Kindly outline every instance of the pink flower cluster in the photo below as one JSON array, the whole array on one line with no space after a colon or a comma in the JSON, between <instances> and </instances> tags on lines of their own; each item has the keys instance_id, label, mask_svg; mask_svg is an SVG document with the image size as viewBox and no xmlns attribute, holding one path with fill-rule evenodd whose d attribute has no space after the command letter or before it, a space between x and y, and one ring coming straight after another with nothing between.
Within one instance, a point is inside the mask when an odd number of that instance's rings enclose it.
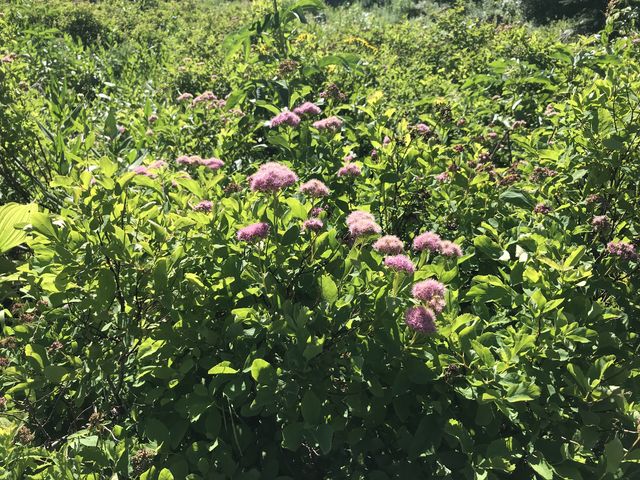
<instances>
[{"instance_id":1,"label":"pink flower cluster","mask_svg":"<svg viewBox=\"0 0 640 480\"><path fill-rule=\"evenodd\" d=\"M347 218L346 222L352 237L355 238L381 233L381 227L376 222L374 217L370 213L358 210L351 213Z\"/></svg>"},{"instance_id":2,"label":"pink flower cluster","mask_svg":"<svg viewBox=\"0 0 640 480\"><path fill-rule=\"evenodd\" d=\"M413 274L415 270L415 266L409 257L405 255L394 255L385 257L384 261L384 265L390 269L399 272L404 272L408 274Z\"/></svg>"},{"instance_id":3,"label":"pink flower cluster","mask_svg":"<svg viewBox=\"0 0 640 480\"><path fill-rule=\"evenodd\" d=\"M255 223L238 230L237 234L237 238L239 241L252 242L262 239L266 238L269 232L270 228L269 224L262 222L258 222L260 223Z\"/></svg>"},{"instance_id":4,"label":"pink flower cluster","mask_svg":"<svg viewBox=\"0 0 640 480\"><path fill-rule=\"evenodd\" d=\"M610 222L609 218L605 215L601 215L599 216L594 216L591 222L592 227L596 231L602 231L608 229L610 226Z\"/></svg>"},{"instance_id":5,"label":"pink flower cluster","mask_svg":"<svg viewBox=\"0 0 640 480\"><path fill-rule=\"evenodd\" d=\"M181 94L176 98L176 101L182 102L183 101L191 100L193 97L193 95L191 93L185 92Z\"/></svg>"},{"instance_id":6,"label":"pink flower cluster","mask_svg":"<svg viewBox=\"0 0 640 480\"><path fill-rule=\"evenodd\" d=\"M318 106L311 102L304 102L304 103L295 108L294 108L293 112L299 116L306 115L319 115L321 112L321 110Z\"/></svg>"},{"instance_id":7,"label":"pink flower cluster","mask_svg":"<svg viewBox=\"0 0 640 480\"><path fill-rule=\"evenodd\" d=\"M427 250L432 252L441 254L448 257L459 257L463 255L461 247L453 242L446 240L442 240L440 236L432 232L426 232L414 238L413 245L414 250L419 251Z\"/></svg>"},{"instance_id":8,"label":"pink flower cluster","mask_svg":"<svg viewBox=\"0 0 640 480\"><path fill-rule=\"evenodd\" d=\"M444 285L436 280L432 279L428 279L414 284L412 291L413 297L423 302L436 313L440 313L444 309L445 305L444 297L446 290Z\"/></svg>"},{"instance_id":9,"label":"pink flower cluster","mask_svg":"<svg viewBox=\"0 0 640 480\"><path fill-rule=\"evenodd\" d=\"M137 175L142 175L151 178L156 178L157 174L153 173L148 167L141 165L135 167L131 170Z\"/></svg>"},{"instance_id":10,"label":"pink flower cluster","mask_svg":"<svg viewBox=\"0 0 640 480\"><path fill-rule=\"evenodd\" d=\"M404 248L404 244L397 236L391 235L385 235L377 240L373 245L373 249L380 253L387 255L397 255L403 252Z\"/></svg>"},{"instance_id":11,"label":"pink flower cluster","mask_svg":"<svg viewBox=\"0 0 640 480\"><path fill-rule=\"evenodd\" d=\"M431 334L436 333L437 329L435 322L435 315L433 311L423 306L415 306L408 309L405 316L405 323L413 330L425 334Z\"/></svg>"},{"instance_id":12,"label":"pink flower cluster","mask_svg":"<svg viewBox=\"0 0 640 480\"><path fill-rule=\"evenodd\" d=\"M343 121L339 118L335 116L330 116L330 117L323 119L317 121L313 123L313 127L319 130L338 130L343 126Z\"/></svg>"},{"instance_id":13,"label":"pink flower cluster","mask_svg":"<svg viewBox=\"0 0 640 480\"><path fill-rule=\"evenodd\" d=\"M206 159L196 155L189 156L183 155L176 159L177 164L192 165L197 165L204 166L212 170L216 170L224 166L224 162L219 159L214 157Z\"/></svg>"},{"instance_id":14,"label":"pink flower cluster","mask_svg":"<svg viewBox=\"0 0 640 480\"><path fill-rule=\"evenodd\" d=\"M316 198L320 198L328 196L330 192L328 188L324 183L316 179L312 179L307 182L303 183L300 187L300 191L304 194L310 197Z\"/></svg>"},{"instance_id":15,"label":"pink flower cluster","mask_svg":"<svg viewBox=\"0 0 640 480\"><path fill-rule=\"evenodd\" d=\"M206 91L201 94L195 97L190 105L194 107L200 103L208 102L207 108L221 108L226 105L226 101L223 99L219 99L212 91Z\"/></svg>"},{"instance_id":16,"label":"pink flower cluster","mask_svg":"<svg viewBox=\"0 0 640 480\"><path fill-rule=\"evenodd\" d=\"M267 192L275 192L290 186L298 181L297 175L290 169L284 165L276 162L267 162L259 167L258 171L249 177L250 187L252 191Z\"/></svg>"},{"instance_id":17,"label":"pink flower cluster","mask_svg":"<svg viewBox=\"0 0 640 480\"><path fill-rule=\"evenodd\" d=\"M534 213L546 215L551 212L552 208L543 203L538 203L534 208Z\"/></svg>"},{"instance_id":18,"label":"pink flower cluster","mask_svg":"<svg viewBox=\"0 0 640 480\"><path fill-rule=\"evenodd\" d=\"M307 230L316 232L322 229L324 225L324 223L318 218L311 218L304 221L302 229L303 231L307 231Z\"/></svg>"},{"instance_id":19,"label":"pink flower cluster","mask_svg":"<svg viewBox=\"0 0 640 480\"><path fill-rule=\"evenodd\" d=\"M354 163L347 163L339 169L337 175L340 177L354 177L361 176L362 172L360 167Z\"/></svg>"},{"instance_id":20,"label":"pink flower cluster","mask_svg":"<svg viewBox=\"0 0 640 480\"><path fill-rule=\"evenodd\" d=\"M638 256L634 245L630 243L621 241L617 242L612 241L607 244L607 248L608 252L612 255L617 256L623 259L628 260L636 259Z\"/></svg>"},{"instance_id":21,"label":"pink flower cluster","mask_svg":"<svg viewBox=\"0 0 640 480\"><path fill-rule=\"evenodd\" d=\"M289 125L293 127L298 126L301 120L299 116L295 113L288 110L284 110L270 120L269 125L272 129L281 125Z\"/></svg>"},{"instance_id":22,"label":"pink flower cluster","mask_svg":"<svg viewBox=\"0 0 640 480\"><path fill-rule=\"evenodd\" d=\"M194 206L193 209L194 211L207 213L211 212L213 205L212 201L207 200L203 200Z\"/></svg>"}]
</instances>

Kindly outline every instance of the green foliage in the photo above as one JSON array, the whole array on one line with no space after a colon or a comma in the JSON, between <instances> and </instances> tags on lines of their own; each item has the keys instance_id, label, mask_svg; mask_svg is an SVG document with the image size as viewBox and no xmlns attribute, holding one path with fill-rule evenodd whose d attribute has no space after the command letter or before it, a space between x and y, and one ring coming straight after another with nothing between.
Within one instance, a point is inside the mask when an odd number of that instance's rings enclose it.
<instances>
[{"instance_id":1,"label":"green foliage","mask_svg":"<svg viewBox=\"0 0 640 480\"><path fill-rule=\"evenodd\" d=\"M2 201L34 199L40 207L0 206L0 328L0 478L282 479L293 478L627 479L639 475L638 256L615 255L617 242L632 249L640 234L638 91L640 84L640 51L615 8L600 35L559 42L559 27L534 29L479 19L461 5L422 18L390 24L357 8L319 11L316 2L215 3L205 2L55 2L49 9L24 0L11 5L0 21L0 35L13 57L0 65L3 110L0 114ZM384 233L399 236L417 269L411 276L391 271L370 238L352 238L345 221L353 210L370 211ZM411 295L413 283L434 278L446 285L445 305L435 318L437 332L426 336L405 323L406 310L421 303ZM248 182L259 166L271 161L287 165L300 181L274 194L252 191ZM428 230L462 247L460 256L411 249L413 239ZM316 103L323 113L290 125L270 126L270 119L307 101ZM271 225L265 240L240 242L237 230L257 221ZM323 180L331 194L317 199L298 190L300 182ZM224 160L219 169L177 158L186 154ZM322 129L312 123L333 115L344 120L340 129ZM323 225L317 233L303 224L317 206ZM336 174L348 160L363 172L355 178ZM19 256L6 250L24 243Z\"/></svg>"}]
</instances>

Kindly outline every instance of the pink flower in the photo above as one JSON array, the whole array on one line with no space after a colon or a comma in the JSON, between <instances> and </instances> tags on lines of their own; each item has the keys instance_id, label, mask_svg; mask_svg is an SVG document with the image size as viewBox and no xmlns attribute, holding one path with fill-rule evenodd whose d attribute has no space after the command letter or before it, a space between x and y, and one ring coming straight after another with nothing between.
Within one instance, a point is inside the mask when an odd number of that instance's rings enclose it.
<instances>
[{"instance_id":1,"label":"pink flower","mask_svg":"<svg viewBox=\"0 0 640 480\"><path fill-rule=\"evenodd\" d=\"M275 192L292 185L299 180L297 175L286 166L276 162L269 162L260 166L257 172L249 177L250 185L251 190L263 192Z\"/></svg>"},{"instance_id":2,"label":"pink flower","mask_svg":"<svg viewBox=\"0 0 640 480\"><path fill-rule=\"evenodd\" d=\"M415 272L415 267L413 263L410 258L405 255L386 256L384 260L384 265L390 269L399 272L406 272L407 274L411 274Z\"/></svg>"},{"instance_id":3,"label":"pink flower","mask_svg":"<svg viewBox=\"0 0 640 480\"><path fill-rule=\"evenodd\" d=\"M141 165L133 168L132 171L137 175L141 175L146 176L150 178L156 178L157 176L156 174L150 171L149 171L148 167Z\"/></svg>"},{"instance_id":4,"label":"pink flower","mask_svg":"<svg viewBox=\"0 0 640 480\"><path fill-rule=\"evenodd\" d=\"M354 152L350 151L343 159L345 163L348 163L354 160L358 157L357 156Z\"/></svg>"},{"instance_id":5,"label":"pink flower","mask_svg":"<svg viewBox=\"0 0 640 480\"><path fill-rule=\"evenodd\" d=\"M401 253L404 249L404 245L402 241L396 236L392 235L385 235L376 241L373 245L373 249L380 253L388 255L396 255Z\"/></svg>"},{"instance_id":6,"label":"pink flower","mask_svg":"<svg viewBox=\"0 0 640 480\"><path fill-rule=\"evenodd\" d=\"M548 206L543 203L538 203L533 210L535 214L536 213L545 215L551 212L552 208Z\"/></svg>"},{"instance_id":7,"label":"pink flower","mask_svg":"<svg viewBox=\"0 0 640 480\"><path fill-rule=\"evenodd\" d=\"M328 188L324 183L316 179L312 179L307 182L302 184L300 187L300 191L307 196L315 198L319 198L328 196L330 192Z\"/></svg>"},{"instance_id":8,"label":"pink flower","mask_svg":"<svg viewBox=\"0 0 640 480\"><path fill-rule=\"evenodd\" d=\"M375 148L371 150L370 155L372 159L373 159L377 158L378 154L377 150Z\"/></svg>"},{"instance_id":9,"label":"pink flower","mask_svg":"<svg viewBox=\"0 0 640 480\"><path fill-rule=\"evenodd\" d=\"M385 135L382 142L385 147L391 143L391 138L389 136Z\"/></svg>"},{"instance_id":10,"label":"pink flower","mask_svg":"<svg viewBox=\"0 0 640 480\"><path fill-rule=\"evenodd\" d=\"M153 130L150 127L145 133L146 136L150 137L154 135L155 134Z\"/></svg>"},{"instance_id":11,"label":"pink flower","mask_svg":"<svg viewBox=\"0 0 640 480\"><path fill-rule=\"evenodd\" d=\"M320 207L316 207L312 208L309 214L310 217L318 217L325 211L324 208Z\"/></svg>"},{"instance_id":12,"label":"pink flower","mask_svg":"<svg viewBox=\"0 0 640 480\"><path fill-rule=\"evenodd\" d=\"M342 167L340 168L337 174L340 177L346 176L350 177L354 177L361 176L362 172L360 167L354 163L347 163Z\"/></svg>"},{"instance_id":13,"label":"pink flower","mask_svg":"<svg viewBox=\"0 0 640 480\"><path fill-rule=\"evenodd\" d=\"M126 128L122 125L117 125L116 130L117 128L118 133L122 135L123 134L126 132Z\"/></svg>"},{"instance_id":14,"label":"pink flower","mask_svg":"<svg viewBox=\"0 0 640 480\"><path fill-rule=\"evenodd\" d=\"M428 135L432 132L431 128L427 125L423 123L417 123L414 128L417 132L422 135Z\"/></svg>"},{"instance_id":15,"label":"pink flower","mask_svg":"<svg viewBox=\"0 0 640 480\"><path fill-rule=\"evenodd\" d=\"M293 110L294 113L301 116L304 115L318 115L321 113L321 109L318 106L311 102L305 102L300 105Z\"/></svg>"},{"instance_id":16,"label":"pink flower","mask_svg":"<svg viewBox=\"0 0 640 480\"><path fill-rule=\"evenodd\" d=\"M412 289L412 293L415 298L427 304L427 306L437 313L441 312L444 309L445 303L444 297L445 293L445 286L436 280L432 279L427 280L415 283Z\"/></svg>"},{"instance_id":17,"label":"pink flower","mask_svg":"<svg viewBox=\"0 0 640 480\"><path fill-rule=\"evenodd\" d=\"M190 93L186 92L181 94L175 99L178 101L185 101L189 100L193 98L193 95Z\"/></svg>"},{"instance_id":18,"label":"pink flower","mask_svg":"<svg viewBox=\"0 0 640 480\"><path fill-rule=\"evenodd\" d=\"M269 232L270 228L269 224L262 222L252 224L241 229L237 233L237 239L240 241L251 242L262 239L266 238Z\"/></svg>"},{"instance_id":19,"label":"pink flower","mask_svg":"<svg viewBox=\"0 0 640 480\"><path fill-rule=\"evenodd\" d=\"M296 113L286 110L273 117L269 123L270 128L274 128L280 125L289 125L293 127L298 126L301 120L299 116Z\"/></svg>"},{"instance_id":20,"label":"pink flower","mask_svg":"<svg viewBox=\"0 0 640 480\"><path fill-rule=\"evenodd\" d=\"M218 158L212 157L213 158L205 159L201 159L198 163L210 169L215 170L219 169L224 166L224 162Z\"/></svg>"},{"instance_id":21,"label":"pink flower","mask_svg":"<svg viewBox=\"0 0 640 480\"><path fill-rule=\"evenodd\" d=\"M335 116L330 116L330 117L317 121L313 123L313 127L317 128L319 130L326 130L324 129L333 130L337 130L341 128L344 122L339 118Z\"/></svg>"},{"instance_id":22,"label":"pink flower","mask_svg":"<svg viewBox=\"0 0 640 480\"><path fill-rule=\"evenodd\" d=\"M435 322L435 315L433 311L423 306L416 306L408 309L405 315L405 322L410 328L418 332L426 334L432 334L437 332L437 328Z\"/></svg>"},{"instance_id":23,"label":"pink flower","mask_svg":"<svg viewBox=\"0 0 640 480\"><path fill-rule=\"evenodd\" d=\"M158 116L156 114L152 114L147 118L148 122L153 124L154 123L158 120Z\"/></svg>"},{"instance_id":24,"label":"pink flower","mask_svg":"<svg viewBox=\"0 0 640 480\"><path fill-rule=\"evenodd\" d=\"M426 232L414 238L413 244L413 248L417 251L421 251L428 250L432 252L439 252L440 248L441 240L440 236L432 232Z\"/></svg>"},{"instance_id":25,"label":"pink flower","mask_svg":"<svg viewBox=\"0 0 640 480\"><path fill-rule=\"evenodd\" d=\"M162 160L157 160L153 162L149 165L150 170L151 169L158 169L166 167L167 163L166 161Z\"/></svg>"},{"instance_id":26,"label":"pink flower","mask_svg":"<svg viewBox=\"0 0 640 480\"><path fill-rule=\"evenodd\" d=\"M216 100L218 100L217 96L210 91L206 91L194 98L192 102L192 106L194 106L198 104L198 103L207 102L212 102Z\"/></svg>"},{"instance_id":27,"label":"pink flower","mask_svg":"<svg viewBox=\"0 0 640 480\"><path fill-rule=\"evenodd\" d=\"M638 255L633 244L626 242L616 242L612 241L607 244L607 249L610 254L621 258L627 260L636 259Z\"/></svg>"},{"instance_id":28,"label":"pink flower","mask_svg":"<svg viewBox=\"0 0 640 480\"><path fill-rule=\"evenodd\" d=\"M591 224L595 231L600 231L605 230L610 227L610 222L609 218L605 215L600 215L602 216L594 216L591 222Z\"/></svg>"},{"instance_id":29,"label":"pink flower","mask_svg":"<svg viewBox=\"0 0 640 480\"><path fill-rule=\"evenodd\" d=\"M202 158L198 156L192 156L182 155L177 158L176 161L179 164L191 165L195 164L199 164L202 160Z\"/></svg>"},{"instance_id":30,"label":"pink flower","mask_svg":"<svg viewBox=\"0 0 640 480\"><path fill-rule=\"evenodd\" d=\"M353 223L363 220L375 221L375 217L371 213L360 210L357 210L350 213L346 220L347 225L351 225Z\"/></svg>"},{"instance_id":31,"label":"pink flower","mask_svg":"<svg viewBox=\"0 0 640 480\"><path fill-rule=\"evenodd\" d=\"M347 218L346 222L348 226L351 236L355 238L376 234L380 234L381 230L380 226L375 222L375 218L370 213L362 211L353 211Z\"/></svg>"},{"instance_id":32,"label":"pink flower","mask_svg":"<svg viewBox=\"0 0 640 480\"><path fill-rule=\"evenodd\" d=\"M303 231L307 231L307 230L316 232L322 229L324 225L324 224L321 219L315 218L304 220L302 229Z\"/></svg>"},{"instance_id":33,"label":"pink flower","mask_svg":"<svg viewBox=\"0 0 640 480\"><path fill-rule=\"evenodd\" d=\"M207 200L203 200L193 207L193 211L208 213L212 210L213 204L211 201Z\"/></svg>"},{"instance_id":34,"label":"pink flower","mask_svg":"<svg viewBox=\"0 0 640 480\"><path fill-rule=\"evenodd\" d=\"M436 181L440 182L441 183L447 182L449 179L449 173L447 172L443 172L435 176Z\"/></svg>"},{"instance_id":35,"label":"pink flower","mask_svg":"<svg viewBox=\"0 0 640 480\"><path fill-rule=\"evenodd\" d=\"M558 115L558 113L555 109L555 108L553 104L548 104L544 112L545 116L553 116Z\"/></svg>"},{"instance_id":36,"label":"pink flower","mask_svg":"<svg viewBox=\"0 0 640 480\"><path fill-rule=\"evenodd\" d=\"M498 134L499 133L491 131L493 132L489 132L487 136L488 136L489 139L496 139L498 136Z\"/></svg>"},{"instance_id":37,"label":"pink flower","mask_svg":"<svg viewBox=\"0 0 640 480\"><path fill-rule=\"evenodd\" d=\"M446 240L442 240L439 249L441 254L448 257L461 257L463 254L462 250L460 246L450 241Z\"/></svg>"}]
</instances>

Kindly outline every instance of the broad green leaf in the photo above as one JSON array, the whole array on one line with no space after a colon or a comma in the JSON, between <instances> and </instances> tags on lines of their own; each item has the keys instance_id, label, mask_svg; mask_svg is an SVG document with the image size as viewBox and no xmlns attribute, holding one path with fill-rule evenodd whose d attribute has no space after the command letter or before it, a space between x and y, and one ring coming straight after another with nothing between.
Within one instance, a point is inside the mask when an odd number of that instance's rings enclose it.
<instances>
[{"instance_id":1,"label":"broad green leaf","mask_svg":"<svg viewBox=\"0 0 640 480\"><path fill-rule=\"evenodd\" d=\"M321 402L312 390L307 390L304 395L302 400L301 407L303 417L307 423L316 425L322 423L322 411Z\"/></svg>"},{"instance_id":2,"label":"broad green leaf","mask_svg":"<svg viewBox=\"0 0 640 480\"><path fill-rule=\"evenodd\" d=\"M323 275L320 279L320 285L322 292L322 298L328 303L334 303L337 298L338 294L338 290L336 285L332 278L327 275Z\"/></svg>"},{"instance_id":3,"label":"broad green leaf","mask_svg":"<svg viewBox=\"0 0 640 480\"><path fill-rule=\"evenodd\" d=\"M32 213L37 210L36 204L28 204L24 205L15 203L10 203L0 206L0 254L4 253L26 241L28 235L24 231L16 229L15 227L22 224L29 223Z\"/></svg>"},{"instance_id":4,"label":"broad green leaf","mask_svg":"<svg viewBox=\"0 0 640 480\"><path fill-rule=\"evenodd\" d=\"M231 362L227 361L223 361L211 368L208 372L210 374L215 375L226 374L224 375L237 373L239 371L229 366Z\"/></svg>"}]
</instances>

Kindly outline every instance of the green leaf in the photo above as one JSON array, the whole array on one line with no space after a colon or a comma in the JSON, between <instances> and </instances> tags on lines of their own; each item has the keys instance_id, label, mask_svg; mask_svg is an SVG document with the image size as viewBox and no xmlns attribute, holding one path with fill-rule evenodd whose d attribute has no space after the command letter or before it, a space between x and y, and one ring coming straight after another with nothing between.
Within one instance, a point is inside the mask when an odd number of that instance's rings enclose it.
<instances>
[{"instance_id":1,"label":"green leaf","mask_svg":"<svg viewBox=\"0 0 640 480\"><path fill-rule=\"evenodd\" d=\"M299 422L296 422L285 425L282 430L282 444L283 448L294 451L299 447L302 441L303 437L303 425Z\"/></svg>"},{"instance_id":2,"label":"green leaf","mask_svg":"<svg viewBox=\"0 0 640 480\"><path fill-rule=\"evenodd\" d=\"M503 249L494 241L486 235L482 235L474 238L474 246L490 258L497 259L502 255Z\"/></svg>"},{"instance_id":3,"label":"green leaf","mask_svg":"<svg viewBox=\"0 0 640 480\"><path fill-rule=\"evenodd\" d=\"M30 222L31 214L37 210L37 205L33 204L25 204L10 203L0 207L0 254L4 253L25 241L27 237L26 232L16 229L18 225Z\"/></svg>"},{"instance_id":4,"label":"green leaf","mask_svg":"<svg viewBox=\"0 0 640 480\"><path fill-rule=\"evenodd\" d=\"M315 433L315 438L321 450L324 455L328 455L330 453L332 446L333 433L333 429L330 425L324 424L319 426Z\"/></svg>"},{"instance_id":5,"label":"green leaf","mask_svg":"<svg viewBox=\"0 0 640 480\"><path fill-rule=\"evenodd\" d=\"M174 480L174 477L170 470L166 468L163 468L160 472L158 476L158 480Z\"/></svg>"},{"instance_id":6,"label":"green leaf","mask_svg":"<svg viewBox=\"0 0 640 480\"><path fill-rule=\"evenodd\" d=\"M210 369L209 369L208 373L214 375L221 375L235 374L239 371L229 366L231 362L229 361L224 361L219 363Z\"/></svg>"},{"instance_id":7,"label":"green leaf","mask_svg":"<svg viewBox=\"0 0 640 480\"><path fill-rule=\"evenodd\" d=\"M622 444L618 437L615 437L612 441L608 442L605 446L604 452L604 456L606 464L606 471L609 473L615 473L619 467L624 457L624 449Z\"/></svg>"},{"instance_id":8,"label":"green leaf","mask_svg":"<svg viewBox=\"0 0 640 480\"><path fill-rule=\"evenodd\" d=\"M158 443L168 443L171 435L170 431L164 423L158 419L150 418L145 423L144 431L146 436L149 440L154 441Z\"/></svg>"},{"instance_id":9,"label":"green leaf","mask_svg":"<svg viewBox=\"0 0 640 480\"><path fill-rule=\"evenodd\" d=\"M323 275L320 279L320 285L322 293L322 297L326 302L331 304L334 303L337 298L338 294L338 289L335 283L331 277L327 275Z\"/></svg>"},{"instance_id":10,"label":"green leaf","mask_svg":"<svg viewBox=\"0 0 640 480\"><path fill-rule=\"evenodd\" d=\"M64 367L56 365L47 365L44 369L44 376L51 382L57 385L68 372L68 370Z\"/></svg>"},{"instance_id":11,"label":"green leaf","mask_svg":"<svg viewBox=\"0 0 640 480\"><path fill-rule=\"evenodd\" d=\"M253 361L250 369L252 378L257 382L263 384L270 384L275 383L277 377L276 372L273 366L268 362L262 359L257 358Z\"/></svg>"},{"instance_id":12,"label":"green leaf","mask_svg":"<svg viewBox=\"0 0 640 480\"><path fill-rule=\"evenodd\" d=\"M563 265L564 268L567 269L574 267L578 263L585 253L586 248L583 244L575 249L573 251L565 261Z\"/></svg>"},{"instance_id":13,"label":"green leaf","mask_svg":"<svg viewBox=\"0 0 640 480\"><path fill-rule=\"evenodd\" d=\"M554 472L553 467L537 452L529 458L529 464L532 469L544 480L552 480Z\"/></svg>"},{"instance_id":14,"label":"green leaf","mask_svg":"<svg viewBox=\"0 0 640 480\"><path fill-rule=\"evenodd\" d=\"M529 196L525 193L521 191L514 189L508 189L502 193L499 198L503 201L514 205L523 208L529 209L533 207L534 203Z\"/></svg>"},{"instance_id":15,"label":"green leaf","mask_svg":"<svg viewBox=\"0 0 640 480\"><path fill-rule=\"evenodd\" d=\"M32 211L30 218L30 222L32 226L35 230L48 238L54 239L58 238L56 232L51 222L49 214L35 211Z\"/></svg>"},{"instance_id":16,"label":"green leaf","mask_svg":"<svg viewBox=\"0 0 640 480\"><path fill-rule=\"evenodd\" d=\"M304 395L302 400L301 407L303 417L307 423L316 425L322 423L322 413L321 402L312 390L308 390Z\"/></svg>"}]
</instances>

